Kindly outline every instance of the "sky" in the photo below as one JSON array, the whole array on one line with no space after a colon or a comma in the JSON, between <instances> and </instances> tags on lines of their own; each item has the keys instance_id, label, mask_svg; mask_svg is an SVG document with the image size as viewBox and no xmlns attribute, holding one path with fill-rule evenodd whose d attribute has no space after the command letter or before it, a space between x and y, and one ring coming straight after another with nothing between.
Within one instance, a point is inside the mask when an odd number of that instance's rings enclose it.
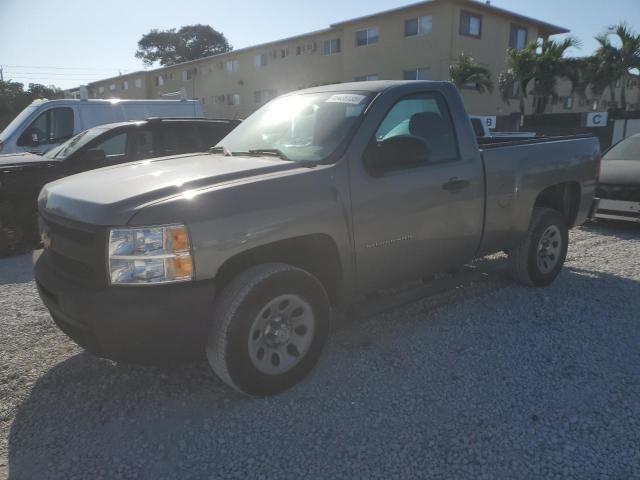
<instances>
[{"instance_id":1,"label":"sky","mask_svg":"<svg viewBox=\"0 0 640 480\"><path fill-rule=\"evenodd\" d=\"M245 0L241 2L230 0L111 0L95 3L72 0L0 0L0 61L5 79L28 83L52 84L62 88L69 88L111 76L143 69L143 63L134 57L138 40L152 28L165 29L198 23L207 24L224 33L234 48L242 48L328 27L332 23L414 3L415 0L377 0L373 1L327 0L312 2L301 0ZM627 21L633 29L640 32L640 0L492 0L493 5L570 29L582 42L582 50L570 52L574 55L588 55L595 49L594 35L621 21ZM87 5L99 5L98 10L89 9Z\"/></svg>"}]
</instances>

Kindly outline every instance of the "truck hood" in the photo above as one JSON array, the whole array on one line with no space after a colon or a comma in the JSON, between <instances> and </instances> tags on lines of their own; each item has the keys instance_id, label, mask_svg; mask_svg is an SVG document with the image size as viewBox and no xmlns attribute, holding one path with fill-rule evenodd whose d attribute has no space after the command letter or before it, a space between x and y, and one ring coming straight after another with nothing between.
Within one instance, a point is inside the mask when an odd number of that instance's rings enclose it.
<instances>
[{"instance_id":1,"label":"truck hood","mask_svg":"<svg viewBox=\"0 0 640 480\"><path fill-rule=\"evenodd\" d=\"M20 153L18 154L10 154L0 155L0 169L15 168L22 168L32 166L36 166L58 164L59 161L50 159L43 156L30 153Z\"/></svg>"},{"instance_id":2,"label":"truck hood","mask_svg":"<svg viewBox=\"0 0 640 480\"><path fill-rule=\"evenodd\" d=\"M39 196L39 209L80 222L96 225L126 225L132 216L142 207L173 196L192 193L198 190L226 183L233 183L247 178L301 168L299 164L275 158L228 156L208 154L197 154L158 158L99 169L75 175L47 184Z\"/></svg>"},{"instance_id":3,"label":"truck hood","mask_svg":"<svg viewBox=\"0 0 640 480\"><path fill-rule=\"evenodd\" d=\"M608 185L640 186L640 160L602 160L599 184Z\"/></svg>"}]
</instances>

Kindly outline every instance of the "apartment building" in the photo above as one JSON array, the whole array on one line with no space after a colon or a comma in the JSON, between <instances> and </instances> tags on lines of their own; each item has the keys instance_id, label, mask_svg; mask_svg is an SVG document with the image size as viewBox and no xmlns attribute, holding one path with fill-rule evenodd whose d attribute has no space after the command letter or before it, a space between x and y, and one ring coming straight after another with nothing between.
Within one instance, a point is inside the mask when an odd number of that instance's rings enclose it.
<instances>
[{"instance_id":1,"label":"apartment building","mask_svg":"<svg viewBox=\"0 0 640 480\"><path fill-rule=\"evenodd\" d=\"M508 47L522 48L528 41L568 32L567 29L473 0L430 0L333 24L326 29L167 67L132 73L88 84L89 95L93 98L161 98L184 89L189 97L201 99L208 117L244 118L272 98L292 90L326 84L375 79L448 79L449 68L461 51L473 55L477 61L489 67L496 82L498 74L506 69L505 54ZM518 110L518 102L503 103L498 92L479 94L471 86L461 92L467 109L473 115L505 115ZM566 102L576 111L579 107L577 99Z\"/></svg>"}]
</instances>

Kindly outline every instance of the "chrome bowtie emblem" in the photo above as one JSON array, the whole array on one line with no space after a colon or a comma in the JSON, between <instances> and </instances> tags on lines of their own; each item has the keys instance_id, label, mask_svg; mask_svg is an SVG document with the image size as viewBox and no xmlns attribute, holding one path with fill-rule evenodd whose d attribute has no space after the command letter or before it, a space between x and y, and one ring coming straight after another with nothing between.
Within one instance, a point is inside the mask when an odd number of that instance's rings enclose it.
<instances>
[{"instance_id":1,"label":"chrome bowtie emblem","mask_svg":"<svg viewBox=\"0 0 640 480\"><path fill-rule=\"evenodd\" d=\"M45 230L43 230L41 234L41 238L43 245L45 249L50 249L52 245L52 239L50 236L49 232Z\"/></svg>"}]
</instances>

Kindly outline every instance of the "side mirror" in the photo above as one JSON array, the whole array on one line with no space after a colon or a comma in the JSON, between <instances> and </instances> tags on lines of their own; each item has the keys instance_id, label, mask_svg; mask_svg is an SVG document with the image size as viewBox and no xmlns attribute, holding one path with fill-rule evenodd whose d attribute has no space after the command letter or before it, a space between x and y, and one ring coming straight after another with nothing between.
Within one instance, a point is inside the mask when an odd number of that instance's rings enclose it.
<instances>
[{"instance_id":1,"label":"side mirror","mask_svg":"<svg viewBox=\"0 0 640 480\"><path fill-rule=\"evenodd\" d=\"M414 166L422 164L428 163L429 159L429 149L426 143L420 137L408 135L399 135L377 142L371 144L367 151L365 161L368 167L374 170L383 170Z\"/></svg>"},{"instance_id":2,"label":"side mirror","mask_svg":"<svg viewBox=\"0 0 640 480\"><path fill-rule=\"evenodd\" d=\"M22 146L34 146L38 144L39 140L38 134L28 129L21 134L17 141L17 145Z\"/></svg>"},{"instance_id":3,"label":"side mirror","mask_svg":"<svg viewBox=\"0 0 640 480\"><path fill-rule=\"evenodd\" d=\"M87 169L98 168L106 165L106 155L104 151L99 149L90 149L85 152L83 156L85 165Z\"/></svg>"}]
</instances>

